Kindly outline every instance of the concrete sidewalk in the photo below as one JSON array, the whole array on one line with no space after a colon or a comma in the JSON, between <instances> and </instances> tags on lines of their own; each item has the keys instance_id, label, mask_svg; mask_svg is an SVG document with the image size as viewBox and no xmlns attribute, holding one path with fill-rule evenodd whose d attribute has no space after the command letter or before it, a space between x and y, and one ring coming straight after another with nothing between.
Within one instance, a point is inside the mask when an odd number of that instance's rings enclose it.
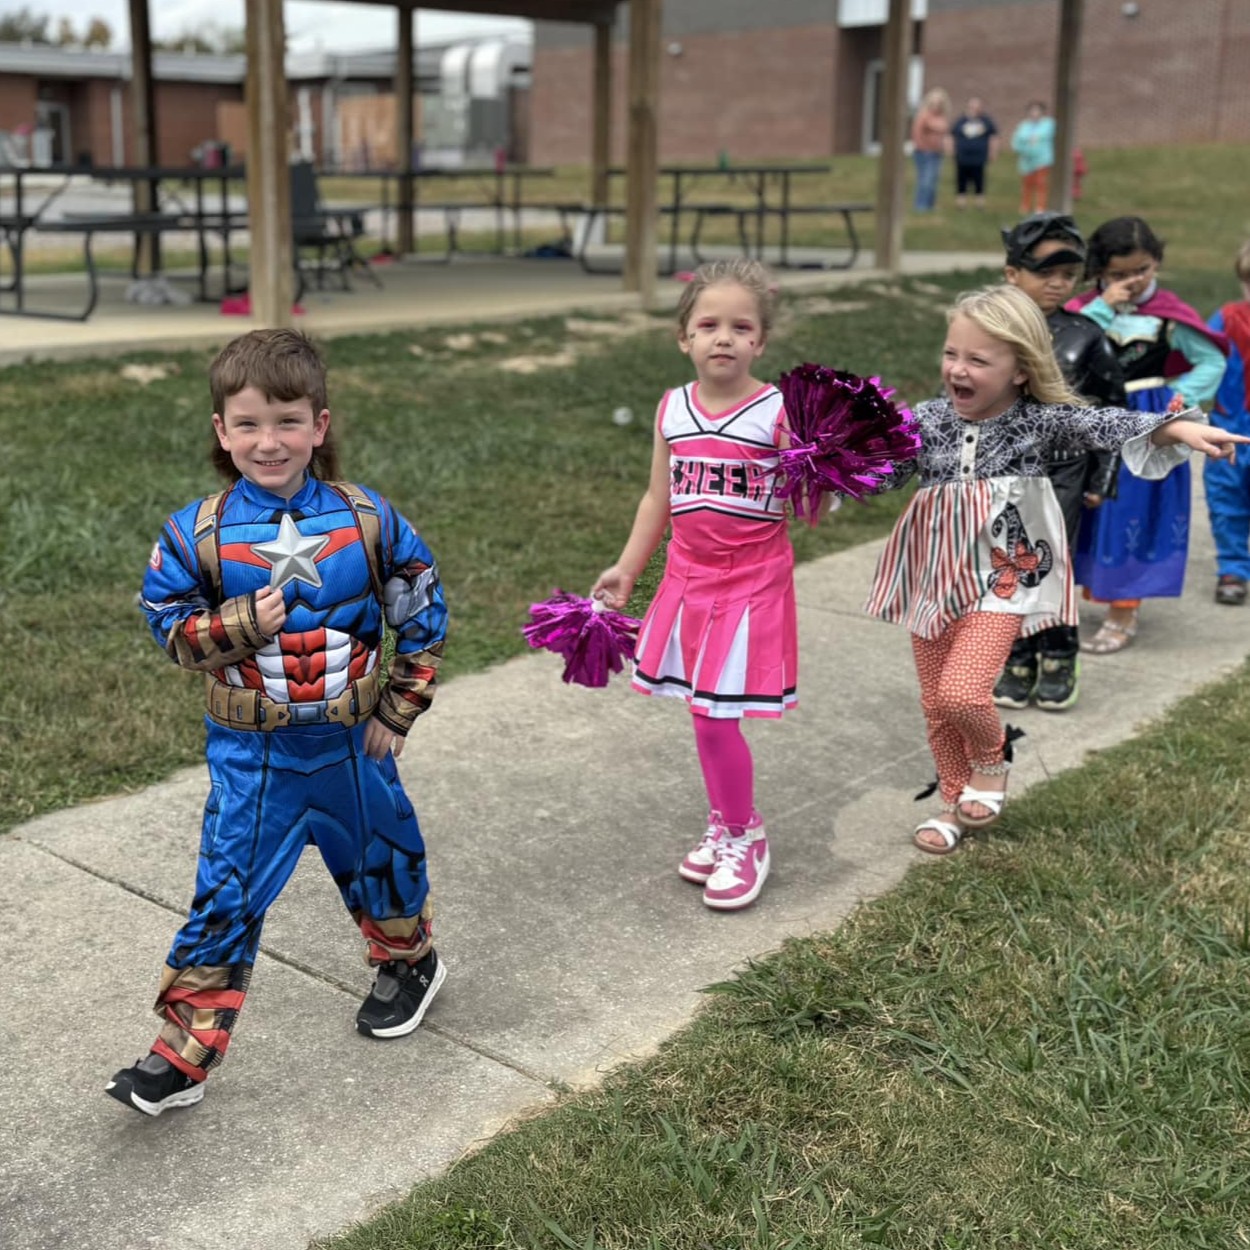
<instances>
[{"instance_id":1,"label":"concrete sidewalk","mask_svg":"<svg viewBox=\"0 0 1250 1250\"><path fill-rule=\"evenodd\" d=\"M586 273L572 260L537 260L466 254L445 265L411 258L378 269L382 288L371 287L357 275L350 290L312 288L305 295L297 325L319 340L345 335L409 331L467 323L570 314L575 311L609 313L640 307L638 294L624 291L620 275ZM104 279L99 305L87 321L45 320L30 316L5 315L0 343L0 366L34 360L99 357L145 351L213 349L261 324L251 317L223 316L215 303L152 307L127 303L122 299L128 277ZM885 279L868 251L851 271L783 270L775 275L786 291L824 291ZM26 307L80 311L86 299L86 277L81 273L31 276ZM976 270L1002 263L996 253L908 252L902 262L908 276ZM680 286L672 278L661 280L657 306L675 306ZM11 302L4 301L2 310L11 312Z\"/></svg>"},{"instance_id":2,"label":"concrete sidewalk","mask_svg":"<svg viewBox=\"0 0 1250 1250\"><path fill-rule=\"evenodd\" d=\"M206 775L197 767L149 790L39 819L0 841L0 955L7 979L0 1025L0 1243L8 1250L219 1250L294 1250L363 1218L453 1162L517 1115L551 1100L555 1084L587 1082L624 1058L646 1052L691 1016L702 988L791 936L832 928L859 902L890 888L908 868L939 870L909 843L921 807L911 797L931 776L905 631L865 619L860 610L880 543L799 567L802 710L783 723L751 723L759 796L773 839L775 871L758 904L741 914L714 914L673 870L702 827L704 809L687 713L679 704L634 696L620 678L607 692L562 686L557 658L537 653L449 684L415 730L400 767L426 829L448 981L423 1027L409 1038L381 1044L353 1032L354 1010L371 983L356 933L314 851L271 913L250 997L228 1058L199 1107L150 1120L128 1112L102 1092L109 1075L147 1051L156 1023L147 1010L168 945L189 900ZM1080 707L1060 717L1030 710L1012 717L1029 730L1010 786L1015 802L1028 784L1080 763L1087 749L1109 746L1245 656L1248 615L1211 602L1212 562L1202 502L1196 498L1190 586L1184 599L1148 603L1137 645L1115 657L1086 659Z\"/></svg>"}]
</instances>

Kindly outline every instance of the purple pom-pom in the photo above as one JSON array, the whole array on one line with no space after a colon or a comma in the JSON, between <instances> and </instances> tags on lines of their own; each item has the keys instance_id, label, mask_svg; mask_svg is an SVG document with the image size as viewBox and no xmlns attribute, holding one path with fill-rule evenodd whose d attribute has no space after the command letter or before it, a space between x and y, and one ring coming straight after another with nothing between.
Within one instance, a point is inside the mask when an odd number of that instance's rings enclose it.
<instances>
[{"instance_id":1,"label":"purple pom-pom","mask_svg":"<svg viewBox=\"0 0 1250 1250\"><path fill-rule=\"evenodd\" d=\"M824 493L833 493L861 500L881 489L898 462L915 458L920 448L919 430L909 409L890 402L894 392L882 385L880 378L869 378L807 362L780 377L777 385L784 399L791 445L780 452L779 472L783 480L776 494L790 500L796 515L815 523Z\"/></svg>"},{"instance_id":2,"label":"purple pom-pom","mask_svg":"<svg viewBox=\"0 0 1250 1250\"><path fill-rule=\"evenodd\" d=\"M530 606L530 622L522 631L531 647L545 649L560 655L566 660L563 681L591 687L606 687L611 673L621 673L625 661L633 659L640 621L605 607L600 601L573 595L558 589L551 599Z\"/></svg>"}]
</instances>

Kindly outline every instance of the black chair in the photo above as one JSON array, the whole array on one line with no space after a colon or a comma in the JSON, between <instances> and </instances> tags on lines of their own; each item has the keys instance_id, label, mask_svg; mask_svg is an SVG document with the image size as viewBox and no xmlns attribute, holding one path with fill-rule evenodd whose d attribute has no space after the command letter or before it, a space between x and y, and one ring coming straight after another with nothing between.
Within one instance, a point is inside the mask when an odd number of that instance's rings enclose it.
<instances>
[{"instance_id":1,"label":"black chair","mask_svg":"<svg viewBox=\"0 0 1250 1250\"><path fill-rule=\"evenodd\" d=\"M329 210L322 203L314 169L310 163L302 161L290 165L293 242L296 276L296 300L302 296L306 288L306 273L315 273L318 289L323 289L327 272L337 273L343 289L351 289L350 274L352 270L365 274L376 287L383 284L365 258L356 250L355 240L363 235L365 227L363 212L358 210Z\"/></svg>"}]
</instances>

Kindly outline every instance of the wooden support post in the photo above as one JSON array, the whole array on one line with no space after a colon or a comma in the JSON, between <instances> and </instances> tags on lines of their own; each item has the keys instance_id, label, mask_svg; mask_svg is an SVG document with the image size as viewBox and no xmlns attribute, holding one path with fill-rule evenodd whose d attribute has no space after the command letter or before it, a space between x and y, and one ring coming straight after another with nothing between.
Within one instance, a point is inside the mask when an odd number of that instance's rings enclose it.
<instances>
[{"instance_id":1,"label":"wooden support post","mask_svg":"<svg viewBox=\"0 0 1250 1250\"><path fill-rule=\"evenodd\" d=\"M155 125L154 87L151 65L151 43L148 0L128 0L131 37L131 60L132 160L136 167L149 168L158 165ZM136 271L141 274L158 274L161 266L159 234L136 234ZM132 188L133 209L136 214L155 212L158 206L157 182L135 181Z\"/></svg>"},{"instance_id":2,"label":"wooden support post","mask_svg":"<svg viewBox=\"0 0 1250 1250\"><path fill-rule=\"evenodd\" d=\"M250 240L250 291L253 317L264 326L291 326L294 287L287 96L284 62L285 45L282 0L247 0L246 13L248 150L246 163Z\"/></svg>"},{"instance_id":3,"label":"wooden support post","mask_svg":"<svg viewBox=\"0 0 1250 1250\"><path fill-rule=\"evenodd\" d=\"M907 115L907 82L912 40L911 0L889 0L888 18L884 33L884 66L880 113L881 147L879 158L876 218L875 266L893 275L899 272L902 259L905 174L904 144Z\"/></svg>"},{"instance_id":4,"label":"wooden support post","mask_svg":"<svg viewBox=\"0 0 1250 1250\"><path fill-rule=\"evenodd\" d=\"M1074 158L1077 111L1080 40L1082 36L1084 0L1061 0L1055 87L1055 162L1051 172L1048 195L1048 208L1069 214L1073 207Z\"/></svg>"},{"instance_id":5,"label":"wooden support post","mask_svg":"<svg viewBox=\"0 0 1250 1250\"><path fill-rule=\"evenodd\" d=\"M410 174L413 164L414 129L413 100L414 89L413 66L414 49L413 10L402 3L398 9L398 47L394 82L396 118L397 168L399 172L397 249L400 256L406 256L414 250L414 225L413 184Z\"/></svg>"},{"instance_id":6,"label":"wooden support post","mask_svg":"<svg viewBox=\"0 0 1250 1250\"><path fill-rule=\"evenodd\" d=\"M612 41L612 24L598 22L594 27L592 106L591 200L595 206L605 206L608 202L611 135Z\"/></svg>"},{"instance_id":7,"label":"wooden support post","mask_svg":"<svg viewBox=\"0 0 1250 1250\"><path fill-rule=\"evenodd\" d=\"M629 100L624 279L624 289L639 292L644 306L652 302L656 293L657 243L658 112L662 0L629 0Z\"/></svg>"}]
</instances>

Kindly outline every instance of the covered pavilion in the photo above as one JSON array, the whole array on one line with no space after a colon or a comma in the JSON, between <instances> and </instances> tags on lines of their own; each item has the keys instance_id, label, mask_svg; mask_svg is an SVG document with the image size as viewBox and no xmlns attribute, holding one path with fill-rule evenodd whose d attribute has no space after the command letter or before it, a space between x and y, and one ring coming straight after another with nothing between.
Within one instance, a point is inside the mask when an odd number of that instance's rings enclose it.
<instances>
[{"instance_id":1,"label":"covered pavilion","mask_svg":"<svg viewBox=\"0 0 1250 1250\"><path fill-rule=\"evenodd\" d=\"M655 292L658 221L658 110L663 0L406 0L348 0L394 7L397 15L396 99L398 151L410 154L414 140L413 95L414 11L418 8L586 24L594 31L594 76L590 102L592 193L595 204L605 204L609 161L612 38L619 3L628 5L628 122L627 129L624 288L649 304ZM252 274L252 309L262 324L279 325L290 323L294 281L289 180L287 175L289 118L284 66L285 36L283 0L246 0L248 150L247 185ZM912 0L882 0L886 18L881 157L877 191L876 266L894 273L901 260L902 240L907 67L913 40ZM1070 207L1072 142L1076 73L1084 0L1059 0L1056 173L1051 190L1051 207ZM133 65L131 84L137 160L140 165L155 165L149 0L129 0ZM412 183L400 177L398 251L406 255L412 247ZM136 197L151 194L145 184L136 184ZM139 199L138 212L152 208Z\"/></svg>"}]
</instances>

